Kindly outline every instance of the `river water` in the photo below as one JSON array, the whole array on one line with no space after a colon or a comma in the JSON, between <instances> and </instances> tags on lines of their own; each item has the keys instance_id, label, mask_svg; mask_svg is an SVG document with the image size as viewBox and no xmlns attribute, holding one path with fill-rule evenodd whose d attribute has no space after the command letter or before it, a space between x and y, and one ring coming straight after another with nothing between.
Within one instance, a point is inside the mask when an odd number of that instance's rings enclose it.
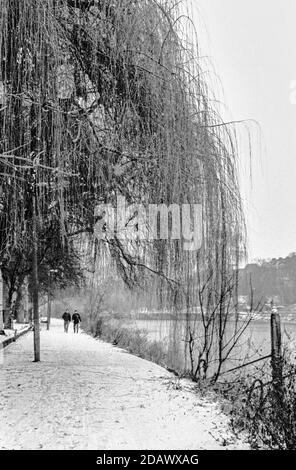
<instances>
[{"instance_id":1,"label":"river water","mask_svg":"<svg viewBox=\"0 0 296 470\"><path fill-rule=\"evenodd\" d=\"M270 322L262 320L253 320L241 336L238 345L232 351L224 369L227 370L240 365L243 363L250 362L269 355L271 351L271 343ZM140 320L133 320L128 322L129 327L143 330L147 334L147 338L151 341L160 341L167 351L173 335L172 330L172 324L171 320L156 320L142 319ZM296 347L296 323L288 322L282 322L281 326L283 347L295 357ZM176 338L178 343L183 345L180 349L184 351L184 342L186 336L185 329L177 328ZM203 332L201 322L196 322L196 343L198 343L198 337L200 333L201 337ZM230 322L228 336L232 334L234 326L234 322ZM260 362L257 367L262 367ZM180 325L185 322L179 322ZM242 321L239 325L241 327Z\"/></svg>"}]
</instances>

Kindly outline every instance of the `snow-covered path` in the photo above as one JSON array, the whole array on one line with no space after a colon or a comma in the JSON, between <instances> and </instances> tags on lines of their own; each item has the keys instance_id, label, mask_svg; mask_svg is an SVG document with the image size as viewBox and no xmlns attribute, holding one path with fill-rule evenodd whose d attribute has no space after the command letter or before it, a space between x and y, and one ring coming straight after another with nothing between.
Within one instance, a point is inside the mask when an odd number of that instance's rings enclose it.
<instances>
[{"instance_id":1,"label":"snow-covered path","mask_svg":"<svg viewBox=\"0 0 296 470\"><path fill-rule=\"evenodd\" d=\"M60 321L56 321L49 332L42 330L42 363L32 362L33 337L31 332L5 349L0 364L0 449L139 449L207 449L222 448L224 439L229 443L225 448L242 448L242 444L235 443L227 427L227 419L219 412L218 407L197 396L190 389L192 384L182 380L176 388L176 379L164 369L154 364L131 355L122 350L94 339L83 333L76 335L71 331L65 335Z\"/></svg>"}]
</instances>

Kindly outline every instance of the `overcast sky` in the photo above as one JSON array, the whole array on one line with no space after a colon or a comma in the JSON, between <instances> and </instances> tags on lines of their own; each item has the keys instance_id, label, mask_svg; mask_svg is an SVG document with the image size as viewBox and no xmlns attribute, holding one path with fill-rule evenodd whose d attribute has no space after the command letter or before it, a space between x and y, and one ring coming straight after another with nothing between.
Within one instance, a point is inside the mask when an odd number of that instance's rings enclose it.
<instances>
[{"instance_id":1,"label":"overcast sky","mask_svg":"<svg viewBox=\"0 0 296 470\"><path fill-rule=\"evenodd\" d=\"M240 174L248 224L249 246L249 259L285 256L296 250L296 104L292 104L290 98L290 86L296 79L296 0L284 0L280 2L272 0L194 0L194 5L199 11L196 20L202 55L209 54L223 85L224 96L220 95L229 109L224 111L224 119L253 119L259 122L261 129L261 145L258 136L258 132L255 125L249 124L253 142L252 183L248 175L248 135L242 126L239 133L241 137L241 167Z\"/></svg>"}]
</instances>

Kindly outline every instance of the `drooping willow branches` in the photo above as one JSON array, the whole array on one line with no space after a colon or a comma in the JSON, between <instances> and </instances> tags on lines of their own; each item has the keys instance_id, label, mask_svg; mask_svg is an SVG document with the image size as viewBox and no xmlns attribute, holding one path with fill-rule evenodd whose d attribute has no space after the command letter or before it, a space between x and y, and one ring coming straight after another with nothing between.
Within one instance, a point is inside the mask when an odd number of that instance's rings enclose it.
<instances>
[{"instance_id":1,"label":"drooping willow branches","mask_svg":"<svg viewBox=\"0 0 296 470\"><path fill-rule=\"evenodd\" d=\"M185 251L182 240L136 241L133 245L107 237L97 245L98 257L103 249L115 263L124 280L131 285L146 274L151 274L164 302L190 306L198 304L197 280L204 280L208 311L220 300L222 310L229 300L227 289L229 275L237 265L242 252L244 237L244 225L236 173L236 146L234 133L221 120L211 103L199 59L194 29L183 7L169 0L0 0L0 177L2 198L5 209L1 217L1 263L4 270L22 244L30 244L33 189L38 193L40 257L47 231L54 226L66 247L74 233L85 244L85 233L91 239L96 221L95 206L100 203L116 204L117 196L125 196L127 203L158 204L201 204L203 213L203 242L200 251Z\"/></svg>"}]
</instances>

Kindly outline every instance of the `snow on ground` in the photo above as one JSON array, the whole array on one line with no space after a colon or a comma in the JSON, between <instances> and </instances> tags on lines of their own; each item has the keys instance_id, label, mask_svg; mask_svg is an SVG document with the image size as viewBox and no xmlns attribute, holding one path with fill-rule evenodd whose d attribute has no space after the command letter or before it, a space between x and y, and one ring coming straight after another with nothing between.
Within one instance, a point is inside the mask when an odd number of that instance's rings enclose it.
<instances>
[{"instance_id":1,"label":"snow on ground","mask_svg":"<svg viewBox=\"0 0 296 470\"><path fill-rule=\"evenodd\" d=\"M74 335L72 329L65 335L61 322L55 319L49 332L43 329L41 337L42 349L42 363L32 363L33 336L31 331L4 350L4 360L0 367L0 449L93 449L97 450L194 449L223 449L248 448L245 444L235 441L227 426L227 418L219 411L218 406L193 393L189 381L176 382L176 378L166 370L154 364L131 355L124 351L90 337L82 332Z\"/></svg>"}]
</instances>

